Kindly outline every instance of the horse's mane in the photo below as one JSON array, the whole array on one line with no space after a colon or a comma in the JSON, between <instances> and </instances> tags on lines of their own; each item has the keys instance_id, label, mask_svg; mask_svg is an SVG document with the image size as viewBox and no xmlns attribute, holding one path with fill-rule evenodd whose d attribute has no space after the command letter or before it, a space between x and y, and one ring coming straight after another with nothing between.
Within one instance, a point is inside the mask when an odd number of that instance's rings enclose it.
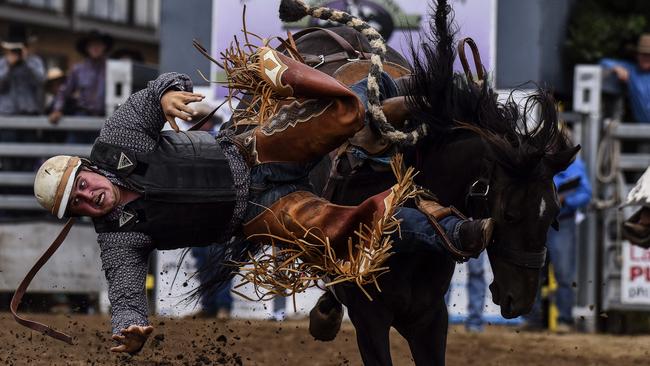
<instances>
[{"instance_id":1,"label":"horse's mane","mask_svg":"<svg viewBox=\"0 0 650 366\"><path fill-rule=\"evenodd\" d=\"M452 11L446 0L440 0L430 21L430 29L422 35L422 42L416 45L411 42L410 49L413 73L406 87L407 102L413 118L426 124L428 128L428 137L421 143L432 144L446 143L462 130L476 133L487 143L496 160L513 174L529 176L538 166L541 159L547 155L568 149L569 145L567 138L559 129L554 98L549 91L538 88L536 92L524 99L522 109L514 100L511 94L504 103L497 100L497 94L488 84L487 80L481 84L472 83L453 71L453 65L456 54L455 49L455 41L456 27L453 21ZM539 119L534 121L530 117L535 107Z\"/></svg>"}]
</instances>

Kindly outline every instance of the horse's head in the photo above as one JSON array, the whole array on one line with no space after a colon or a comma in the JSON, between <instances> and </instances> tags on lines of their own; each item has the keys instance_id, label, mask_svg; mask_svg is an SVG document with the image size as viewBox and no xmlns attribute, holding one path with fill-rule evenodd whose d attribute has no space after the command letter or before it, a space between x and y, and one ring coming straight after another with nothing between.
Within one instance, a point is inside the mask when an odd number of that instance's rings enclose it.
<instances>
[{"instance_id":1,"label":"horse's head","mask_svg":"<svg viewBox=\"0 0 650 366\"><path fill-rule=\"evenodd\" d=\"M508 319L530 312L535 300L542 267L545 261L547 232L551 226L557 227L556 217L560 208L552 177L567 167L573 159L579 147L575 147L564 151L553 153L541 158L529 176L521 176L498 163L494 163L487 200L490 215L495 221L496 226L493 243L487 249L495 280L490 285L493 301L501 307L501 314Z\"/></svg>"},{"instance_id":2,"label":"horse's head","mask_svg":"<svg viewBox=\"0 0 650 366\"><path fill-rule=\"evenodd\" d=\"M553 182L553 176L568 166L580 147L571 147L567 138L559 129L555 102L550 93L541 90L525 99L522 105L511 97L502 102L486 80L477 82L454 73L455 45L453 23L450 19L450 8L445 0L439 0L429 26L430 32L423 35L421 43L411 46L413 74L405 88L411 120L426 124L428 135L420 145L420 151L436 152L433 146L445 146L441 151L449 152L443 157L427 155L419 160L418 169L423 171L427 185L446 203L465 208L465 213L475 217L492 217L496 222L495 241L487 248L495 278L491 286L494 301L501 306L502 315L511 318L530 311L536 295L541 267L544 261L547 232L560 209ZM448 174L453 175L456 184L440 185L432 181ZM468 145L468 141L477 141L479 136L482 147ZM426 170L435 170L434 176L427 174ZM474 138L466 139L467 134L475 134ZM441 169L447 169L447 174L439 174Z\"/></svg>"}]
</instances>

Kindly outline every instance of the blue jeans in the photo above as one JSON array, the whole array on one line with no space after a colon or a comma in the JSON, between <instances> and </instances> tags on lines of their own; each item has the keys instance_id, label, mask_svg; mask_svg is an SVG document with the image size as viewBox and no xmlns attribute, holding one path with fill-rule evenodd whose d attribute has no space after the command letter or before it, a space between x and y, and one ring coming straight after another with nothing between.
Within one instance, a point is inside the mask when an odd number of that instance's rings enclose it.
<instances>
[{"instance_id":1,"label":"blue jeans","mask_svg":"<svg viewBox=\"0 0 650 366\"><path fill-rule=\"evenodd\" d=\"M291 193L298 191L312 191L313 189L309 179L309 172L315 166L317 162L304 164L300 163L280 162L282 163L264 163L252 167L250 173L250 201L247 207L244 222L248 222L281 198Z\"/></svg>"},{"instance_id":2,"label":"blue jeans","mask_svg":"<svg viewBox=\"0 0 650 366\"><path fill-rule=\"evenodd\" d=\"M573 214L560 219L560 227L559 231L550 230L548 236L548 248L550 261L553 265L555 276L558 284L558 288L555 294L555 301L559 311L559 321L568 324L573 324L572 310L574 302L574 295L573 284L575 280L576 264L576 230L575 215Z\"/></svg>"},{"instance_id":3,"label":"blue jeans","mask_svg":"<svg viewBox=\"0 0 650 366\"><path fill-rule=\"evenodd\" d=\"M398 232L391 235L394 242L393 247L396 252L415 252L419 250L429 250L441 255L449 255L449 253L445 248L439 236L425 214L416 209L404 207L401 207L395 216L401 221L400 227L401 237ZM454 245L458 245L460 225L464 221L455 216L448 216L439 221L441 225Z\"/></svg>"},{"instance_id":4,"label":"blue jeans","mask_svg":"<svg viewBox=\"0 0 650 366\"><path fill-rule=\"evenodd\" d=\"M485 295L487 285L484 272L484 264L486 255L484 250L478 258L472 258L467 262L468 276L467 288L468 294L468 316L466 322L466 327L471 327L481 329L483 326L483 312L485 304Z\"/></svg>"},{"instance_id":5,"label":"blue jeans","mask_svg":"<svg viewBox=\"0 0 650 366\"><path fill-rule=\"evenodd\" d=\"M200 300L203 310L207 313L212 314L216 314L219 309L225 309L230 311L232 308L233 299L230 290L232 281L227 285L220 289L217 293L210 296L202 296ZM192 255L195 257L197 269L201 269L206 264L210 251L210 247L193 247L191 249ZM202 282L210 279L211 273L208 271L200 271L198 272L199 280Z\"/></svg>"},{"instance_id":6,"label":"blue jeans","mask_svg":"<svg viewBox=\"0 0 650 366\"><path fill-rule=\"evenodd\" d=\"M389 98L396 96L398 93L397 87L395 83L391 77L387 73L383 72L379 81L380 101ZM367 111L368 109L367 84L367 78L365 78L349 87L359 98Z\"/></svg>"},{"instance_id":7,"label":"blue jeans","mask_svg":"<svg viewBox=\"0 0 650 366\"><path fill-rule=\"evenodd\" d=\"M553 265L554 273L558 286L555 295L555 303L558 308L559 314L559 322L569 324L573 324L572 310L574 301L574 297L573 282L575 281L576 263L576 232L575 213L559 219L559 232L551 228L548 233L547 246L550 263ZM542 319L541 299L539 292L531 313L525 318L534 325L543 326L541 323ZM548 269L544 267L542 277L546 277Z\"/></svg>"}]
</instances>

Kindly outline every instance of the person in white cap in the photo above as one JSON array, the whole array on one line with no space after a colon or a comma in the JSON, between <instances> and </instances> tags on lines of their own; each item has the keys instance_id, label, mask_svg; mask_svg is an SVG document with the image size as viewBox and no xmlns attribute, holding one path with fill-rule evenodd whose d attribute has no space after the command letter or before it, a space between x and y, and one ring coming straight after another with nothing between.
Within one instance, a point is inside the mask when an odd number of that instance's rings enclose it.
<instances>
[{"instance_id":1,"label":"person in white cap","mask_svg":"<svg viewBox=\"0 0 650 366\"><path fill-rule=\"evenodd\" d=\"M25 26L16 24L10 24L8 35L0 44L4 55L0 59L0 115L35 115L43 112L42 97L46 74L44 64L41 58L30 51L30 44L35 38L29 36Z\"/></svg>"},{"instance_id":2,"label":"person in white cap","mask_svg":"<svg viewBox=\"0 0 650 366\"><path fill-rule=\"evenodd\" d=\"M36 175L34 190L38 203L58 217L90 216L96 229L111 302L113 337L119 344L110 350L116 352L138 352L153 329L147 322L147 303L144 287L150 251L228 243L217 259L217 264L229 260L241 263L260 250L265 238L251 238L256 234L288 235L284 226L279 228L271 221L289 214L298 234L305 228L318 228L319 232L304 235L317 235L322 240L329 240L333 248L347 253L347 241L362 224L371 227L386 211L386 197L392 194L390 190L370 198L359 206L335 206L310 192L309 171L321 158L364 126L364 107L355 93L329 76L265 47L259 50L265 61L256 72L264 73L270 58L282 66L273 81L261 81L293 97L281 106L269 121L241 135L233 136L226 130L215 138L205 131L160 131L166 121L173 122L175 117L190 121L196 113L186 104L202 100L203 96L192 92L192 84L186 75L174 73L163 74L141 91L131 96L105 123L88 160L70 156L57 156L46 161ZM491 240L492 223L491 219L468 221L449 213L440 223L457 253L476 254ZM429 217L417 210L404 208L396 215L405 217L403 225L425 226L431 245L443 245ZM227 266L220 266L207 287L230 280L233 269Z\"/></svg>"}]
</instances>

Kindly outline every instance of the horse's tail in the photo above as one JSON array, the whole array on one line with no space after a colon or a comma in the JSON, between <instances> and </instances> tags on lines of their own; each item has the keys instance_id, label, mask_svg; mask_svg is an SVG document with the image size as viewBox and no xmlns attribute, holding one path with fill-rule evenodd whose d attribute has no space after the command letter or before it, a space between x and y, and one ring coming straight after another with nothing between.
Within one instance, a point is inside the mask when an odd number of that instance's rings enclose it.
<instances>
[{"instance_id":1,"label":"horse's tail","mask_svg":"<svg viewBox=\"0 0 650 366\"><path fill-rule=\"evenodd\" d=\"M379 130L384 138L394 143L406 145L413 145L425 132L419 128L407 133L396 129L388 123L381 106L379 85L387 48L385 41L378 31L366 22L346 12L324 7L311 7L302 0L281 0L279 11L281 20L287 22L295 22L308 15L313 17L346 25L358 31L366 37L370 44L372 54L371 59L371 65L368 76L368 107L372 121Z\"/></svg>"}]
</instances>

